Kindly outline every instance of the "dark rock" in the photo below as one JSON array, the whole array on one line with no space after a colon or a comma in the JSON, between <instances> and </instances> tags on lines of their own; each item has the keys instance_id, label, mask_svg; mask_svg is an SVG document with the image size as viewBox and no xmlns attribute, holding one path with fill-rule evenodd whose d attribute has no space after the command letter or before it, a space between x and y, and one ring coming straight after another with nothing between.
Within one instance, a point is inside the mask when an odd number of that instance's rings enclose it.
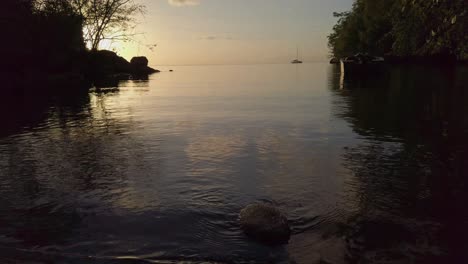
<instances>
[{"instance_id":1,"label":"dark rock","mask_svg":"<svg viewBox=\"0 0 468 264\"><path fill-rule=\"evenodd\" d=\"M241 227L248 237L263 243L274 245L287 243L290 237L291 231L286 218L278 209L270 205L257 203L249 205L240 212L240 223Z\"/></svg>"},{"instance_id":2,"label":"dark rock","mask_svg":"<svg viewBox=\"0 0 468 264\"><path fill-rule=\"evenodd\" d=\"M144 74L148 75L153 73L157 73L161 71L154 69L150 67L147 67L141 71L137 72L137 74L142 75L146 75Z\"/></svg>"},{"instance_id":3,"label":"dark rock","mask_svg":"<svg viewBox=\"0 0 468 264\"><path fill-rule=\"evenodd\" d=\"M146 81L149 80L149 74L142 73L140 74L133 74L132 76L132 80Z\"/></svg>"},{"instance_id":4,"label":"dark rock","mask_svg":"<svg viewBox=\"0 0 468 264\"><path fill-rule=\"evenodd\" d=\"M132 73L136 75L147 75L153 73L160 72L150 67L148 67L148 62L149 62L147 58L143 56L139 56L141 57L133 57L130 62L132 69Z\"/></svg>"},{"instance_id":5,"label":"dark rock","mask_svg":"<svg viewBox=\"0 0 468 264\"><path fill-rule=\"evenodd\" d=\"M119 56L114 52L106 50L101 50L97 51L91 51L89 57L89 61L88 70L94 75L100 76L113 74L120 73L129 73L132 71L132 67L129 62L124 59L124 58Z\"/></svg>"},{"instance_id":6,"label":"dark rock","mask_svg":"<svg viewBox=\"0 0 468 264\"><path fill-rule=\"evenodd\" d=\"M410 64L408 65L414 64L419 65L417 64L428 65L449 65L454 64L458 62L463 64L465 61L465 63L468 61L458 60L456 56L452 54L433 54L435 55L423 56L401 56L385 55L384 58L387 63L396 64Z\"/></svg>"},{"instance_id":7,"label":"dark rock","mask_svg":"<svg viewBox=\"0 0 468 264\"><path fill-rule=\"evenodd\" d=\"M102 88L115 88L119 86L119 83L120 79L116 78L113 76L105 76L107 77L98 78L93 81L94 87L99 89Z\"/></svg>"},{"instance_id":8,"label":"dark rock","mask_svg":"<svg viewBox=\"0 0 468 264\"><path fill-rule=\"evenodd\" d=\"M119 80L128 80L133 79L133 76L131 74L127 73L118 73L111 76L114 77L112 78Z\"/></svg>"},{"instance_id":9,"label":"dark rock","mask_svg":"<svg viewBox=\"0 0 468 264\"><path fill-rule=\"evenodd\" d=\"M130 62L134 68L135 67L143 68L148 66L148 59L146 57L142 56L138 57L133 57Z\"/></svg>"},{"instance_id":10,"label":"dark rock","mask_svg":"<svg viewBox=\"0 0 468 264\"><path fill-rule=\"evenodd\" d=\"M149 74L160 72L152 68L148 67L148 59L145 57L133 57L130 63L122 57L119 56L114 52L106 50L100 50L98 51L92 51L89 53L86 70L86 74L89 79L96 81L105 80L106 84L110 78L110 80L126 80L130 79L147 80Z\"/></svg>"}]
</instances>

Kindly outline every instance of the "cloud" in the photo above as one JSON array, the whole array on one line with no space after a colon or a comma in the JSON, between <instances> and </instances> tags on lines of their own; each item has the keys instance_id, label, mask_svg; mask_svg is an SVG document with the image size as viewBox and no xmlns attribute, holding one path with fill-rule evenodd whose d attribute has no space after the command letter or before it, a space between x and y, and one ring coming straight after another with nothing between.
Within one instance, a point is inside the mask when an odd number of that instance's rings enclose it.
<instances>
[{"instance_id":1,"label":"cloud","mask_svg":"<svg viewBox=\"0 0 468 264\"><path fill-rule=\"evenodd\" d=\"M193 6L201 4L199 0L168 0L169 4L173 6L179 6L177 7L186 6Z\"/></svg>"},{"instance_id":2,"label":"cloud","mask_svg":"<svg viewBox=\"0 0 468 264\"><path fill-rule=\"evenodd\" d=\"M233 38L229 36L210 35L206 36L203 36L198 39L202 40L233 40Z\"/></svg>"}]
</instances>

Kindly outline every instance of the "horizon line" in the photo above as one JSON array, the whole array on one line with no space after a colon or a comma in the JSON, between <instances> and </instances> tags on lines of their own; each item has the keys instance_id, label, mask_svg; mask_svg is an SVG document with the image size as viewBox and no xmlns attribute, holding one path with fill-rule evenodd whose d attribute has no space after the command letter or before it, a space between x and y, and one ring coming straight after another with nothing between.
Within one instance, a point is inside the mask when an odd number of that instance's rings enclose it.
<instances>
[{"instance_id":1,"label":"horizon line","mask_svg":"<svg viewBox=\"0 0 468 264\"><path fill-rule=\"evenodd\" d=\"M277 65L292 64L289 62L276 62L274 63L217 63L197 64L169 64L149 65L149 66L153 67L164 66L162 67L171 66L238 66L257 65ZM325 60L317 60L313 61L306 61L302 62L305 64L310 63L315 63L328 62Z\"/></svg>"}]
</instances>

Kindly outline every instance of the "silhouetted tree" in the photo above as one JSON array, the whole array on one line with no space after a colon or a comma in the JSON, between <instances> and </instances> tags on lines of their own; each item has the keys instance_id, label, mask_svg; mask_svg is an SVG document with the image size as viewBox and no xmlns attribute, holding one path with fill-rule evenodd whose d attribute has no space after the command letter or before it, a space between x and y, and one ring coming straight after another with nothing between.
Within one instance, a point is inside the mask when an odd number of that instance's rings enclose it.
<instances>
[{"instance_id":1,"label":"silhouetted tree","mask_svg":"<svg viewBox=\"0 0 468 264\"><path fill-rule=\"evenodd\" d=\"M92 50L97 50L100 44L103 40L120 41L129 41L135 34L129 31L135 28L136 22L135 14L144 13L144 6L136 3L134 0L36 0L36 8L47 13L53 12L58 13L71 13L81 16L83 23L83 33L84 39L88 47Z\"/></svg>"},{"instance_id":2,"label":"silhouetted tree","mask_svg":"<svg viewBox=\"0 0 468 264\"><path fill-rule=\"evenodd\" d=\"M83 33L88 46L91 50L96 50L99 48L99 44L104 40L108 40L129 41L135 34L130 31L135 28L136 22L135 15L140 14L144 12L144 6L136 3L134 0L70 0L71 3L76 13L83 17L84 25Z\"/></svg>"}]
</instances>

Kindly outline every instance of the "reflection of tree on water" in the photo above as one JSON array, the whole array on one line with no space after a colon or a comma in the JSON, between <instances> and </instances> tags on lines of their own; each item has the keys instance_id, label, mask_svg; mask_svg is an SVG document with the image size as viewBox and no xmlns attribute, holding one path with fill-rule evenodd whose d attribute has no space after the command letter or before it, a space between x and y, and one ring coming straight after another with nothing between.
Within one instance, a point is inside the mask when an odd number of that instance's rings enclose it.
<instances>
[{"instance_id":1,"label":"reflection of tree on water","mask_svg":"<svg viewBox=\"0 0 468 264\"><path fill-rule=\"evenodd\" d=\"M149 75L147 74L132 75L128 74L117 74L95 80L93 84L94 88L99 91L106 91L110 89L117 89L121 86L142 87L149 87Z\"/></svg>"},{"instance_id":2,"label":"reflection of tree on water","mask_svg":"<svg viewBox=\"0 0 468 264\"><path fill-rule=\"evenodd\" d=\"M463 240L468 234L465 227L468 217L464 205L468 200L467 189L468 161L468 126L468 94L465 88L467 68L439 68L401 67L392 69L382 79L368 78L344 82L343 90L340 90L339 72L333 70L330 79L334 93L346 103L335 103L335 114L349 121L355 131L364 138L363 143L345 150L344 166L350 170L354 177L349 182L349 192L357 207L356 217L350 221L351 230L348 235L348 244L352 259L366 259L370 261L393 260L431 263L439 261L460 261L465 254L467 243Z\"/></svg>"},{"instance_id":3,"label":"reflection of tree on water","mask_svg":"<svg viewBox=\"0 0 468 264\"><path fill-rule=\"evenodd\" d=\"M10 89L15 92L10 92L6 91L0 99L0 137L11 135L28 129L32 129L39 125L52 115L66 115L71 116L82 113L90 104L89 89L91 87L85 86L77 87L77 84L69 84L65 83L52 85L47 83L37 83L32 87L18 87ZM132 89L145 92L149 86L149 80L148 75L143 75L134 80L119 80L115 78L104 80L100 80L91 91L95 94L100 95L118 93L121 87L128 87Z\"/></svg>"},{"instance_id":4,"label":"reflection of tree on water","mask_svg":"<svg viewBox=\"0 0 468 264\"><path fill-rule=\"evenodd\" d=\"M43 139L37 136L35 141L29 141L21 138L21 134L39 134L42 127L47 125L49 119L55 119L58 127L67 123L66 116L72 116L87 112L89 105L89 97L87 93L77 92L65 97L42 94L27 94L10 97L2 104L1 115L1 120L5 129L0 138L5 144L1 144L2 148L0 155L0 191L2 212L0 216L0 222L2 237L0 245L8 248L19 247L41 246L44 241L57 243L67 238L75 227L82 221L76 209L72 205L64 206L51 202L54 196L60 196L59 192L49 192L49 186L44 181L45 172L39 168L51 157L46 153L41 153L36 147L41 144L45 144L49 142L39 142ZM49 178L51 182L60 182L60 179ZM54 164L56 160L49 160L48 164ZM19 254L12 250L11 254ZM10 144L15 141L18 144ZM42 156L41 160L36 158ZM44 228L48 226L53 228ZM9 243L14 241L13 245Z\"/></svg>"},{"instance_id":5,"label":"reflection of tree on water","mask_svg":"<svg viewBox=\"0 0 468 264\"><path fill-rule=\"evenodd\" d=\"M72 85L70 86L65 85L57 87L50 87L46 84L36 84L35 88L17 88L17 91L11 93L7 92L0 97L0 137L7 136L21 131L25 129L32 129L48 118L52 108L64 110L71 112L80 112L82 107L86 105L89 101L87 87L78 88ZM51 90L46 90L43 86L45 86ZM52 91L57 92L52 95Z\"/></svg>"},{"instance_id":6,"label":"reflection of tree on water","mask_svg":"<svg viewBox=\"0 0 468 264\"><path fill-rule=\"evenodd\" d=\"M85 225L88 217L96 217L110 208L121 206L113 204L121 200L129 203L142 198L124 191L133 187L129 178L128 169L145 176L144 170L151 166L142 159L145 154L140 142L129 134L137 123L129 115L117 116L106 108L118 93L114 92L108 93L79 93L68 96L44 97L44 101L39 100L43 97L38 97L10 102L7 106L16 107L25 106L25 111L19 113L4 105L8 111L8 120L3 120L8 130L0 139L0 212L0 247L9 250L13 256L20 255L15 249L25 249L61 251L61 246L75 242L71 239L81 235L77 231ZM151 163L152 175L157 175L158 163ZM28 119L21 116L27 111L34 113L34 118ZM37 260L39 255L28 258ZM35 101L35 105L23 104ZM0 256L9 259L9 255Z\"/></svg>"}]
</instances>

